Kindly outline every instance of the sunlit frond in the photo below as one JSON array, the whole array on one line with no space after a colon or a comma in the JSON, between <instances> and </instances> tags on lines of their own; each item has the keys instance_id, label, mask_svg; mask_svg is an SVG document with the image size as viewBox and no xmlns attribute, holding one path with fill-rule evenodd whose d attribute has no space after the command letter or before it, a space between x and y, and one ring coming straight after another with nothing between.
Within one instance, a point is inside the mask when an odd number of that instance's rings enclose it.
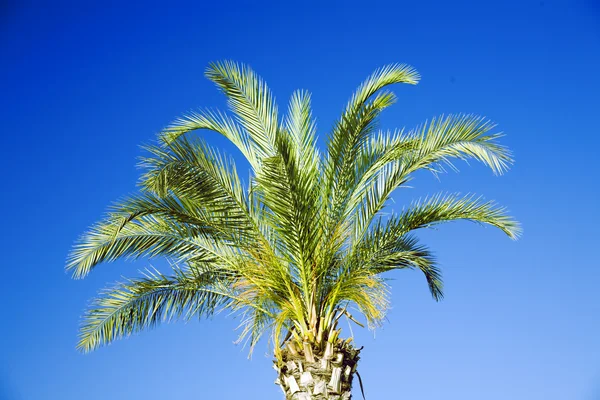
<instances>
[{"instance_id":1,"label":"sunlit frond","mask_svg":"<svg viewBox=\"0 0 600 400\"><path fill-rule=\"evenodd\" d=\"M455 158L464 160L474 159L489 167L494 173L499 175L506 171L512 162L511 153L507 148L497 143L497 139L503 136L499 133L490 133L496 125L483 117L472 115L463 115L459 114L436 118L414 130L412 135L419 140L420 144L408 158L409 169L414 170L421 168L427 168L439 172L443 163L454 169L451 159Z\"/></svg>"},{"instance_id":2,"label":"sunlit frond","mask_svg":"<svg viewBox=\"0 0 600 400\"><path fill-rule=\"evenodd\" d=\"M232 118L226 114L216 111L205 110L189 113L171 123L159 136L159 141L166 146L172 143L189 132L200 130L209 130L220 134L232 142L241 152L256 171L259 167L259 157L265 157L264 153L257 153L257 149L251 146L249 137L246 131Z\"/></svg>"},{"instance_id":3,"label":"sunlit frond","mask_svg":"<svg viewBox=\"0 0 600 400\"><path fill-rule=\"evenodd\" d=\"M380 220L371 230L362 241L353 248L352 255L353 261L361 266L371 273L378 274L397 269L419 269L424 275L431 293L436 300L440 300L443 296L443 285L440 271L436 264L435 259L429 249L423 245L419 244L415 237L397 232L397 227L390 223L384 223Z\"/></svg>"},{"instance_id":4,"label":"sunlit frond","mask_svg":"<svg viewBox=\"0 0 600 400\"><path fill-rule=\"evenodd\" d=\"M180 199L186 199L198 207L212 213L226 215L228 224L234 225L239 229L246 228L253 223L253 218L248 207L248 196L237 173L236 167L231 159L223 156L219 152L200 140L191 141L184 138L171 142L166 148L161 146L148 146L146 148L152 156L143 158L141 164L146 170L140 182L142 188L162 198L172 192Z\"/></svg>"},{"instance_id":5,"label":"sunlit frond","mask_svg":"<svg viewBox=\"0 0 600 400\"><path fill-rule=\"evenodd\" d=\"M295 152L300 168L305 169L307 173L313 174L318 176L319 172L318 169L320 161L320 157L319 152L316 146L316 125L312 117L310 94L303 91L296 91L292 96L290 101L288 114L285 127L291 135L295 149Z\"/></svg>"},{"instance_id":6,"label":"sunlit frond","mask_svg":"<svg viewBox=\"0 0 600 400\"><path fill-rule=\"evenodd\" d=\"M349 102L340 119L335 126L329 140L324 172L326 185L326 191L324 197L328 203L330 208L326 225L328 236L326 236L328 243L325 247L335 251L342 245L344 241L335 241L333 236L345 219L344 215L349 197L356 180L355 162L359 156L359 150L374 132L381 112L395 102L395 96L390 91L380 91L390 85L399 83L418 84L419 74L410 66L398 64L393 64L377 70L360 86Z\"/></svg>"},{"instance_id":7,"label":"sunlit frond","mask_svg":"<svg viewBox=\"0 0 600 400\"><path fill-rule=\"evenodd\" d=\"M419 75L412 67L401 64L392 64L377 70L362 83L349 102L339 121L335 126L328 145L328 172L333 180L337 174L343 173L347 167L347 158L351 158L355 150L370 133L369 127L375 122L381 111L393 104L396 96L389 92L384 92L377 95L379 91L390 85L400 83L414 84L418 83Z\"/></svg>"},{"instance_id":8,"label":"sunlit frond","mask_svg":"<svg viewBox=\"0 0 600 400\"><path fill-rule=\"evenodd\" d=\"M220 282L232 279L228 275L213 271L191 274L181 271L175 276L168 277L154 271L147 271L144 278L127 281L107 290L95 300L83 319L78 349L87 352L117 339L155 326L159 323L182 317L191 318L211 315L220 307L226 306L232 299L212 287Z\"/></svg>"},{"instance_id":9,"label":"sunlit frond","mask_svg":"<svg viewBox=\"0 0 600 400\"><path fill-rule=\"evenodd\" d=\"M278 113L275 100L265 82L248 66L229 61L211 63L205 73L206 77L215 83L218 87L227 97L230 109L235 113L237 120L249 134L253 147L264 156L271 156L275 155L274 145L278 127Z\"/></svg>"},{"instance_id":10,"label":"sunlit frond","mask_svg":"<svg viewBox=\"0 0 600 400\"><path fill-rule=\"evenodd\" d=\"M441 117L405 134L394 135L387 139L379 137L376 143L362 148L365 154L360 158L369 160L360 181L355 186L345 213L354 215L354 236L360 238L377 215L384 207L392 192L408 182L414 172L423 169L438 173L443 172L444 165L455 169L452 159L466 160L474 159L491 168L494 173L500 174L507 169L512 161L510 153L505 147L498 144L497 140L502 135L489 132L494 128L494 124L480 117L468 115Z\"/></svg>"},{"instance_id":11,"label":"sunlit frond","mask_svg":"<svg viewBox=\"0 0 600 400\"><path fill-rule=\"evenodd\" d=\"M490 225L500 229L512 239L517 239L521 231L520 225L511 217L507 213L506 209L498 206L492 201L483 202L480 198L473 195L461 196L457 194L439 194L416 202L397 216L390 218L389 225L394 228L396 233L404 234L417 229L430 227L440 223L458 220L467 220L477 223Z\"/></svg>"},{"instance_id":12,"label":"sunlit frond","mask_svg":"<svg viewBox=\"0 0 600 400\"><path fill-rule=\"evenodd\" d=\"M83 278L97 265L106 261L112 261L124 256L141 257L167 256L180 259L192 256L197 257L206 257L205 250L194 241L198 237L218 238L220 230L217 224L213 223L202 210L197 210L171 197L158 198L150 195L143 195L130 198L115 204L105 220L98 223L79 239L69 256L66 269L72 272L75 278Z\"/></svg>"}]
</instances>

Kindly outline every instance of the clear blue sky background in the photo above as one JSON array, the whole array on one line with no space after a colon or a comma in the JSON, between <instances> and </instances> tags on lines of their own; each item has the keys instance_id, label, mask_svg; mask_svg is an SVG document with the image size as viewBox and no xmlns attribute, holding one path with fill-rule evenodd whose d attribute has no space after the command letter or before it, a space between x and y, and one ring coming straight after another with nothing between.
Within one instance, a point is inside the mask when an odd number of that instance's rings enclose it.
<instances>
[{"instance_id":1,"label":"clear blue sky background","mask_svg":"<svg viewBox=\"0 0 600 400\"><path fill-rule=\"evenodd\" d=\"M79 319L89 300L103 287L146 266L147 262L107 264L82 281L72 281L62 268L72 241L100 216L110 202L136 189L138 148L179 114L203 106L225 107L223 98L202 75L209 61L227 58L249 63L270 83L282 109L294 88L311 90L321 138L325 135L355 87L375 68L390 62L410 62L424 77L417 87L396 87L400 102L384 115L383 127L411 126L441 113L474 112L497 121L518 161L510 172L499 178L479 165L461 166L461 174L445 174L439 182L424 173L414 181L415 188L395 194L395 208L428 192L455 191L480 193L505 205L522 221L526 234L516 243L494 230L460 222L420 235L433 247L445 270L446 299L439 304L430 299L423 277L411 271L393 274L393 309L384 328L374 334L355 330L356 343L365 346L360 368L368 399L553 400L600 400L600 302L598 298L598 167L600 92L600 5L591 1L398 2L265 4L224 2L207 5L119 5L115 2L92 6L63 3L29 4L11 0L0 5L0 103L2 142L2 271L0 347L0 398L13 400L64 399L275 399L281 397L264 343L249 361L245 350L234 345L236 321L222 314L209 321L169 324L83 356L74 350Z\"/></svg>"}]
</instances>

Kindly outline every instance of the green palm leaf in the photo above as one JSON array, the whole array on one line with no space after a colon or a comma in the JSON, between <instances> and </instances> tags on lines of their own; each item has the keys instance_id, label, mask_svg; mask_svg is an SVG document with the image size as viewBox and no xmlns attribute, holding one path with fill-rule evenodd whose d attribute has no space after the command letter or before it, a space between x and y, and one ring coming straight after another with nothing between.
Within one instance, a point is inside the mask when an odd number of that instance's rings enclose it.
<instances>
[{"instance_id":1,"label":"green palm leaf","mask_svg":"<svg viewBox=\"0 0 600 400\"><path fill-rule=\"evenodd\" d=\"M182 317L184 313L187 318L212 315L219 307L226 306L232 299L215 288L220 281L227 281L230 277L212 271L193 274L179 270L176 276L167 277L157 272L147 271L144 278L127 281L105 292L95 301L85 317L81 332L78 348L86 352L125 336L153 327L162 322Z\"/></svg>"}]
</instances>

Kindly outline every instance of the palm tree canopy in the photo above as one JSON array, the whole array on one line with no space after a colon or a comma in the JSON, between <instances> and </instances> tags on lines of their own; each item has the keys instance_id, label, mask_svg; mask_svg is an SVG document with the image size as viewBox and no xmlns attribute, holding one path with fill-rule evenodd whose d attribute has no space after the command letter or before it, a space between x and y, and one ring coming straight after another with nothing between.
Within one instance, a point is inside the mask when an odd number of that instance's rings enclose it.
<instances>
[{"instance_id":1,"label":"palm tree canopy","mask_svg":"<svg viewBox=\"0 0 600 400\"><path fill-rule=\"evenodd\" d=\"M389 87L396 83L417 84L420 76L411 66L394 64L378 69L359 86L330 133L325 149L318 149L309 93L299 90L292 95L284 118L279 114L274 97L262 79L246 66L229 61L210 64L205 75L226 95L230 112L203 110L180 117L159 135L157 144L145 147L149 154L141 161L145 171L140 180L140 193L114 204L105 218L87 231L74 246L66 266L75 278L83 278L99 264L124 257L167 258L174 267L170 276L148 269L143 277L120 283L97 298L85 316L78 346L84 352L173 318L203 317L225 308L243 314L241 338L253 347L265 331L271 335L277 356L282 341L318 344L339 339L338 319L343 316L356 320L348 312L349 305L358 309L371 328L383 320L388 306L388 288L383 274L394 269L416 269L422 272L434 299L443 298L441 275L431 251L418 241L413 231L449 221L464 220L495 226L514 239L519 235L519 226L501 207L474 196L439 194L414 203L390 217L380 215L393 191L405 185L416 171L424 169L439 174L456 159L476 159L498 174L503 173L512 162L510 152L498 142L493 123L474 115L453 115L438 117L412 130L382 131L378 129L379 114L396 101ZM188 134L199 129L217 132L231 141L248 161L252 172L248 183L242 183L232 159L210 146L198 135Z\"/></svg>"}]
</instances>

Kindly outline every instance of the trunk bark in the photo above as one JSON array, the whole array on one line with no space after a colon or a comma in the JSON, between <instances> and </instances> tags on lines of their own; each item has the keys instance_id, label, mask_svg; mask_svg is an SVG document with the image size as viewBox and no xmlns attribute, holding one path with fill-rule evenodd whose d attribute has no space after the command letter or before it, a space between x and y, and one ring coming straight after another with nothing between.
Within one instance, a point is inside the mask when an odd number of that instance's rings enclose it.
<instances>
[{"instance_id":1,"label":"trunk bark","mask_svg":"<svg viewBox=\"0 0 600 400\"><path fill-rule=\"evenodd\" d=\"M352 398L351 391L353 378L359 358L360 349L355 348L346 342L334 345L328 343L323 350L312 348L306 349L302 352L292 351L286 346L282 351L282 361L274 360L274 367L278 373L278 379L274 382L280 386L287 400L348 400Z\"/></svg>"}]
</instances>

